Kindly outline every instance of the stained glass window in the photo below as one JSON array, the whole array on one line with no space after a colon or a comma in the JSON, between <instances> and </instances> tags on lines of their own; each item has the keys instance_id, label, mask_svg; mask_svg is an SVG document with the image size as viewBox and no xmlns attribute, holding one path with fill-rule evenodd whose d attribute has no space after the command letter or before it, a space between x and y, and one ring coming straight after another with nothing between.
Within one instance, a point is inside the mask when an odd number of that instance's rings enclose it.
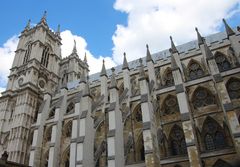
<instances>
[{"instance_id":1,"label":"stained glass window","mask_svg":"<svg viewBox=\"0 0 240 167\"><path fill-rule=\"evenodd\" d=\"M170 136L170 149L171 155L183 155L187 153L187 149L185 139L184 134L182 129L176 125L175 124L171 131Z\"/></svg>"},{"instance_id":2,"label":"stained glass window","mask_svg":"<svg viewBox=\"0 0 240 167\"><path fill-rule=\"evenodd\" d=\"M179 108L177 98L173 96L169 95L171 96L168 96L165 100L163 106L163 108L164 112L163 110L164 115L167 115L172 114L178 112L179 112Z\"/></svg>"},{"instance_id":3,"label":"stained glass window","mask_svg":"<svg viewBox=\"0 0 240 167\"><path fill-rule=\"evenodd\" d=\"M227 60L226 56L225 56L221 53L218 52L215 56L215 58L219 71L221 72L231 69L231 65L229 61Z\"/></svg>"},{"instance_id":4,"label":"stained glass window","mask_svg":"<svg viewBox=\"0 0 240 167\"><path fill-rule=\"evenodd\" d=\"M222 128L216 121L211 118L207 118L207 119L204 123L202 132L204 136L204 142L206 150L210 150L221 149L227 146L227 145L223 129Z\"/></svg>"},{"instance_id":5,"label":"stained glass window","mask_svg":"<svg viewBox=\"0 0 240 167\"><path fill-rule=\"evenodd\" d=\"M203 77L204 76L204 72L200 65L198 63L194 62L190 64L189 67L189 76L190 80L192 80Z\"/></svg>"},{"instance_id":6,"label":"stained glass window","mask_svg":"<svg viewBox=\"0 0 240 167\"><path fill-rule=\"evenodd\" d=\"M233 78L229 80L227 84L227 89L230 99L236 99L240 98L240 80L238 79Z\"/></svg>"},{"instance_id":7,"label":"stained glass window","mask_svg":"<svg viewBox=\"0 0 240 167\"><path fill-rule=\"evenodd\" d=\"M198 108L207 106L213 104L215 104L215 98L209 91L204 88L198 88L194 93L193 104L195 108Z\"/></svg>"}]
</instances>

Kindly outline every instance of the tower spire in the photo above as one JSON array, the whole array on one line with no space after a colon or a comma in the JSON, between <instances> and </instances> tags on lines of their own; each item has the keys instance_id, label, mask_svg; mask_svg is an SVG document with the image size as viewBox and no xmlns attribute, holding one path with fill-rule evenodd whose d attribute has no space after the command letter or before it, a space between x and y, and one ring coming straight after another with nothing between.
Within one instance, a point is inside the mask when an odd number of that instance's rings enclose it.
<instances>
[{"instance_id":1,"label":"tower spire","mask_svg":"<svg viewBox=\"0 0 240 167\"><path fill-rule=\"evenodd\" d=\"M102 69L100 75L101 76L106 76L107 78L107 75L105 65L105 60L103 59Z\"/></svg>"},{"instance_id":2,"label":"tower spire","mask_svg":"<svg viewBox=\"0 0 240 167\"><path fill-rule=\"evenodd\" d=\"M222 19L225 27L226 32L228 37L235 34L235 33L227 23L225 19Z\"/></svg>"},{"instance_id":3,"label":"tower spire","mask_svg":"<svg viewBox=\"0 0 240 167\"><path fill-rule=\"evenodd\" d=\"M41 19L40 23L42 23L46 25L47 25L47 19L46 21L47 15L47 11L44 11L44 13Z\"/></svg>"},{"instance_id":4,"label":"tower spire","mask_svg":"<svg viewBox=\"0 0 240 167\"><path fill-rule=\"evenodd\" d=\"M29 19L25 28L25 30L29 30L30 28L31 20Z\"/></svg>"},{"instance_id":5,"label":"tower spire","mask_svg":"<svg viewBox=\"0 0 240 167\"><path fill-rule=\"evenodd\" d=\"M198 43L198 45L200 45L204 44L204 39L199 32L197 26L195 29L197 33Z\"/></svg>"},{"instance_id":6,"label":"tower spire","mask_svg":"<svg viewBox=\"0 0 240 167\"><path fill-rule=\"evenodd\" d=\"M151 53L150 53L148 44L146 44L147 51L146 55L147 53L146 60L148 62L153 61L152 58Z\"/></svg>"},{"instance_id":7,"label":"tower spire","mask_svg":"<svg viewBox=\"0 0 240 167\"><path fill-rule=\"evenodd\" d=\"M87 65L87 55L85 51L84 57L84 61Z\"/></svg>"},{"instance_id":8,"label":"tower spire","mask_svg":"<svg viewBox=\"0 0 240 167\"><path fill-rule=\"evenodd\" d=\"M127 69L129 69L128 63L126 57L126 53L125 52L123 53L124 57L123 63L122 70Z\"/></svg>"},{"instance_id":9,"label":"tower spire","mask_svg":"<svg viewBox=\"0 0 240 167\"><path fill-rule=\"evenodd\" d=\"M77 54L76 43L75 38L74 40L74 44L72 52L72 54Z\"/></svg>"},{"instance_id":10,"label":"tower spire","mask_svg":"<svg viewBox=\"0 0 240 167\"><path fill-rule=\"evenodd\" d=\"M56 30L56 35L60 36L60 24L58 24L57 31Z\"/></svg>"},{"instance_id":11,"label":"tower spire","mask_svg":"<svg viewBox=\"0 0 240 167\"><path fill-rule=\"evenodd\" d=\"M173 54L178 52L178 51L173 41L172 36L170 36L171 44L171 51Z\"/></svg>"}]
</instances>

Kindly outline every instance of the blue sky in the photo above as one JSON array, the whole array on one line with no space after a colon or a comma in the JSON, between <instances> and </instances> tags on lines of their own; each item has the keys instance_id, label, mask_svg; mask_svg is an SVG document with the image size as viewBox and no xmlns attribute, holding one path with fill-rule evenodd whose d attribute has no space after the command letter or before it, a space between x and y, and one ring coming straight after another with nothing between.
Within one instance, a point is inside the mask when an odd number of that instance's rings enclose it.
<instances>
[{"instance_id":1,"label":"blue sky","mask_svg":"<svg viewBox=\"0 0 240 167\"><path fill-rule=\"evenodd\" d=\"M111 38L116 28L116 24L126 24L127 20L127 15L121 12L114 10L113 5L115 0L70 0L66 1L54 0L43 0L39 1L26 0L22 1L5 1L1 2L0 19L1 21L0 32L5 32L0 34L0 44L2 44L10 37L14 34L17 34L21 32L25 26L28 19L31 19L33 23L37 23L40 19L45 9L48 12L47 17L48 23L51 28L56 29L58 24L62 25L61 26L61 30L69 29L74 33L79 35L83 37L87 40L88 44L88 49L90 49L94 55L111 55L113 46Z\"/></svg>"},{"instance_id":2,"label":"blue sky","mask_svg":"<svg viewBox=\"0 0 240 167\"><path fill-rule=\"evenodd\" d=\"M43 0L39 1L27 0L19 1L18 0L1 1L0 12L0 18L1 22L0 31L0 93L6 86L7 82L7 78L14 56L14 52L18 43L17 37L26 25L28 19L32 19L32 26L39 22L45 10L47 11L47 21L50 28L56 30L58 24L61 24L62 50L62 57L68 56L71 53L73 45L73 40L76 40L79 57L82 59L86 51L90 68L90 73L95 73L101 71L102 61L105 58L105 64L108 69L123 62L123 52L127 52L127 60L130 61L146 55L146 44L148 44L152 53L157 52L170 47L169 37L171 34L176 45L182 44L196 39L195 27L197 27L202 35L205 36L224 30L221 18L225 18L231 27L235 27L239 25L240 21L239 12L240 14L240 0L196 0L193 4L193 0L102 0Z\"/></svg>"}]
</instances>

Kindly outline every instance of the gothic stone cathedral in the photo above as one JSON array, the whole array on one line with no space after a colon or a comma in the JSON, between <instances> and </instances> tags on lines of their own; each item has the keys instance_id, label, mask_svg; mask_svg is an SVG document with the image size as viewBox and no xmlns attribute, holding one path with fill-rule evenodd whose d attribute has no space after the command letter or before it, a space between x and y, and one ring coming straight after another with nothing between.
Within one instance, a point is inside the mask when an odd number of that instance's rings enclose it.
<instances>
[{"instance_id":1,"label":"gothic stone cathedral","mask_svg":"<svg viewBox=\"0 0 240 167\"><path fill-rule=\"evenodd\" d=\"M65 58L61 58L61 40L59 28L55 33L49 28L44 15L39 23L31 28L29 22L20 35L18 45L8 81L7 87L0 98L0 154L8 152L8 161L35 167L148 167L233 167L233 163L240 154L240 32L232 28L223 20L226 31L203 38L196 27L197 40L176 47L171 38L171 49L151 54L147 45L146 52L146 57L131 62L127 62L127 56L124 52L123 64L107 71L103 62L101 72L90 76L86 56L83 61L78 56L75 44L71 55Z\"/></svg>"}]
</instances>

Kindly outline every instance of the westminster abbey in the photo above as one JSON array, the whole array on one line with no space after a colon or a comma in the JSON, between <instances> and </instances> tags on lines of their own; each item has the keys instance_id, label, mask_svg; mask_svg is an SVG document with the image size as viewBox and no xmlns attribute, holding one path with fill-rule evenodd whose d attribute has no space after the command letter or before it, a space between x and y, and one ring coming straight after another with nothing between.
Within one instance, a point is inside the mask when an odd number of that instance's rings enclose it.
<instances>
[{"instance_id":1,"label":"westminster abbey","mask_svg":"<svg viewBox=\"0 0 240 167\"><path fill-rule=\"evenodd\" d=\"M48 26L45 13L38 24L31 28L30 21L19 36L19 41L10 73L7 86L0 99L0 153L6 164L10 162L20 165L38 167L165 167L232 167L240 154L240 32L236 29L231 28L223 18L223 25L226 31L203 37L196 27L196 40L176 47L171 36L169 42L170 49L151 54L148 44L146 48L146 57L128 63L126 53L124 53L123 64L110 69L106 69L103 61L102 67L97 74L89 75L89 68L86 56L83 61L79 58L75 43L71 54L66 58L61 58L61 43L60 30L52 31Z\"/></svg>"}]
</instances>

